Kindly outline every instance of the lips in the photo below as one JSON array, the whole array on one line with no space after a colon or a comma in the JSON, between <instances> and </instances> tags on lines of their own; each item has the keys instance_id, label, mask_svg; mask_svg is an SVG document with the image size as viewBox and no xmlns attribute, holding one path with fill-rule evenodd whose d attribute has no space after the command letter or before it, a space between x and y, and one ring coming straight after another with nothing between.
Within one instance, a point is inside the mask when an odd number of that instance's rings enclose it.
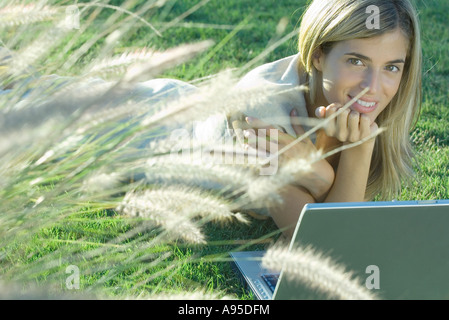
<instances>
[{"instance_id":1,"label":"lips","mask_svg":"<svg viewBox=\"0 0 449 320\"><path fill-rule=\"evenodd\" d=\"M372 101L368 101L365 99L358 99L357 101L353 103L350 107L351 109L360 113L369 113L376 109L377 105L378 107L378 102L376 101L370 100ZM348 94L349 99L353 99L353 97L349 95Z\"/></svg>"}]
</instances>

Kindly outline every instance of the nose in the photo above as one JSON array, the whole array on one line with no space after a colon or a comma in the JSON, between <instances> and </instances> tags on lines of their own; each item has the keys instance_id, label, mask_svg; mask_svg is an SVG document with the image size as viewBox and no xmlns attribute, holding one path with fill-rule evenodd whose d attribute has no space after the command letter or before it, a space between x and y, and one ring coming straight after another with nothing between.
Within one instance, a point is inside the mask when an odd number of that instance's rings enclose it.
<instances>
[{"instance_id":1,"label":"nose","mask_svg":"<svg viewBox=\"0 0 449 320\"><path fill-rule=\"evenodd\" d=\"M371 89L366 93L369 95L378 93L380 85L380 80L379 73L372 69L368 69L365 75L361 84L361 88L364 89L368 87Z\"/></svg>"}]
</instances>

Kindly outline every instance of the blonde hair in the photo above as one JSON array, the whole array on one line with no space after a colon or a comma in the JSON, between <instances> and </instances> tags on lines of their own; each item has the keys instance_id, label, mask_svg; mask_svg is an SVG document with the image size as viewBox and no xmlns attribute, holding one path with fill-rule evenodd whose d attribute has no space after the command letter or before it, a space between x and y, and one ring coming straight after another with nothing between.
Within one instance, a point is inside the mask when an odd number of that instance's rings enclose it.
<instances>
[{"instance_id":1,"label":"blonde hair","mask_svg":"<svg viewBox=\"0 0 449 320\"><path fill-rule=\"evenodd\" d=\"M334 44L340 41L378 36L395 30L399 28L409 40L409 46L401 82L398 91L389 104L378 117L376 123L387 130L376 138L366 193L366 199L371 199L380 194L381 199L393 198L400 193L402 180L409 180L413 175L412 161L413 151L409 134L418 116L421 106L421 76L422 54L420 39L419 23L416 11L409 0L314 0L303 15L299 32L299 51L301 58L299 68L306 71L308 79L309 97L312 104L316 100L317 92L320 87L318 72L313 65L313 54L320 48L324 54L330 52ZM366 26L366 20L371 15L365 11L369 5L378 6L380 13L379 29L371 29Z\"/></svg>"}]
</instances>

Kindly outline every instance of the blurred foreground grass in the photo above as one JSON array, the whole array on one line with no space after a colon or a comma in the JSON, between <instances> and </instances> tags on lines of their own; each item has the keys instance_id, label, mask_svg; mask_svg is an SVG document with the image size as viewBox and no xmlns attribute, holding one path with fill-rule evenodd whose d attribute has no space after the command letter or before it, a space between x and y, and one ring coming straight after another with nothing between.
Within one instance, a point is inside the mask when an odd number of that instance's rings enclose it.
<instances>
[{"instance_id":1,"label":"blurred foreground grass","mask_svg":"<svg viewBox=\"0 0 449 320\"><path fill-rule=\"evenodd\" d=\"M146 219L130 219L117 214L114 210L125 193L135 187L133 183L108 191L101 190L92 198L80 198L84 179L91 174L115 164L108 157L121 140L101 140L96 142L88 139L63 160L34 165L46 150L45 145L53 141L36 141L32 148L20 150L14 156L4 155L2 171L7 178L2 181L2 238L0 253L0 280L22 282L25 289L32 285L58 292L73 293L67 287L67 266L76 265L80 271L80 290L75 290L78 295L99 294L120 298L196 291L202 288L209 294L230 295L243 299L252 298L244 290L229 264L226 253L232 250L263 248L277 239L278 233L271 220L260 221L249 217L251 224L200 222L207 241L204 245L181 242L160 240L160 229L141 222ZM240 75L257 65L296 53L294 31L306 1L266 1L244 0L220 1L168 0L156 2L143 1L77 2L81 12L80 30L72 30L52 48L33 62L33 67L42 74L59 74L63 76L81 76L95 57L117 55L139 48L149 48L161 51L181 44L210 39L216 44L193 59L163 72L159 76L193 82L231 68ZM424 57L424 103L421 117L413 134L418 152L417 164L417 182L403 190L400 200L449 198L449 107L447 103L449 82L449 32L446 27L449 11L449 6L446 0L417 1L422 26ZM2 42L13 50L20 50L51 28L51 21L2 26ZM72 1L50 1L46 3L61 6L72 5ZM144 23L127 12L136 13L148 23ZM2 100L3 111L9 107L8 100ZM163 36L157 36L149 23ZM75 56L73 63L65 63ZM108 73L99 76L112 76Z\"/></svg>"}]
</instances>

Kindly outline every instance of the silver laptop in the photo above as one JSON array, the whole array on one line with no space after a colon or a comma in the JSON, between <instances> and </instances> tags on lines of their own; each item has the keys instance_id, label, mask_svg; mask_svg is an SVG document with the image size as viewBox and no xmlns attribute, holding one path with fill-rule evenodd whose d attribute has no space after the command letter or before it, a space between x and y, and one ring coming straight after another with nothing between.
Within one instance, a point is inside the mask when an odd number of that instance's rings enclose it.
<instances>
[{"instance_id":1,"label":"silver laptop","mask_svg":"<svg viewBox=\"0 0 449 320\"><path fill-rule=\"evenodd\" d=\"M388 300L399 299L449 299L449 200L433 200L429 201L408 201L307 204L302 211L290 247L297 245L305 246L310 245L343 265L361 279L366 279L372 274L366 270L372 267L377 268L377 286L369 286L379 298ZM265 251L248 251L246 252L230 252L233 264L257 299L265 300L276 299L284 300L291 299L321 299L324 297L299 283L288 281L281 273L274 273L261 267L261 260Z\"/></svg>"}]
</instances>

